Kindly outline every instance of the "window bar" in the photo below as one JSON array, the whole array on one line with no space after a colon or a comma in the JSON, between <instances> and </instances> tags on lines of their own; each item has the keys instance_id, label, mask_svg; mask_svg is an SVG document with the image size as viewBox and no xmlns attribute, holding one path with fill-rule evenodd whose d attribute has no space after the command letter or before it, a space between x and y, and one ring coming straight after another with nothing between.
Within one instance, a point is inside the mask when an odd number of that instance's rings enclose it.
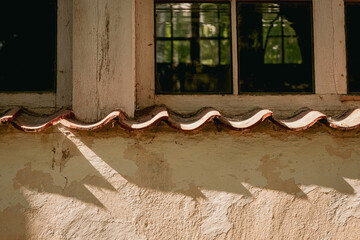
<instances>
[{"instance_id":1,"label":"window bar","mask_svg":"<svg viewBox=\"0 0 360 240\"><path fill-rule=\"evenodd\" d=\"M232 76L233 82L233 95L238 95L239 89L238 74L238 57L237 38L237 9L236 11L237 3L236 5L237 0L231 0L231 25L232 53L232 66L233 72Z\"/></svg>"},{"instance_id":2,"label":"window bar","mask_svg":"<svg viewBox=\"0 0 360 240\"><path fill-rule=\"evenodd\" d=\"M285 64L285 48L284 44L285 46L284 35L284 28L283 24L284 24L283 20L283 16L284 15L280 14L281 24L281 40L282 48L281 46L282 56L281 54L282 58L282 64Z\"/></svg>"},{"instance_id":3,"label":"window bar","mask_svg":"<svg viewBox=\"0 0 360 240\"><path fill-rule=\"evenodd\" d=\"M173 54L174 55L173 51L174 53L173 47L174 49L173 42L173 6L174 5L170 4L170 18L171 34L171 40L170 38L171 46L171 66L173 66L173 56L174 58Z\"/></svg>"},{"instance_id":4,"label":"window bar","mask_svg":"<svg viewBox=\"0 0 360 240\"><path fill-rule=\"evenodd\" d=\"M217 38L218 42L218 64L220 67L221 63L221 32L220 15L220 7L221 6L217 5L217 15L218 21L217 19L218 27L218 40Z\"/></svg>"}]
</instances>

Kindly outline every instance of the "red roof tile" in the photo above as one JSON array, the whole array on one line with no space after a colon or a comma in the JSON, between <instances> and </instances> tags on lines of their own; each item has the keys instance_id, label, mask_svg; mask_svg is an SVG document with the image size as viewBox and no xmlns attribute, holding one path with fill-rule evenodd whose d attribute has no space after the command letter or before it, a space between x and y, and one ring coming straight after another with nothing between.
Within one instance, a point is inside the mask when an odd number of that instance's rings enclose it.
<instances>
[{"instance_id":1,"label":"red roof tile","mask_svg":"<svg viewBox=\"0 0 360 240\"><path fill-rule=\"evenodd\" d=\"M282 120L276 118L271 110L265 109L261 109L250 112L241 116L233 117L225 116L215 109L207 108L202 110L190 117L184 117L170 111L165 107L156 107L151 111L143 115L136 119L131 119L122 111L114 111L98 122L90 124L84 123L77 121L74 114L70 111L66 110L62 110L50 116L36 116L22 109L12 109L0 116L0 124L10 123L17 128L26 132L38 132L44 130L53 125L60 124L71 129L84 130L91 131L102 127L113 120L117 121L120 126L129 130L141 130L152 126L156 124L160 121L164 121L169 125L174 128L185 131L190 131L198 129L211 120L217 121L231 129L238 130L245 130L250 129L267 119L269 119L280 126L287 129L297 131L307 129L321 120L329 126L335 128L348 130L360 127L360 108L348 112L337 118L332 118L318 111L310 110L304 110L290 119Z\"/></svg>"}]
</instances>

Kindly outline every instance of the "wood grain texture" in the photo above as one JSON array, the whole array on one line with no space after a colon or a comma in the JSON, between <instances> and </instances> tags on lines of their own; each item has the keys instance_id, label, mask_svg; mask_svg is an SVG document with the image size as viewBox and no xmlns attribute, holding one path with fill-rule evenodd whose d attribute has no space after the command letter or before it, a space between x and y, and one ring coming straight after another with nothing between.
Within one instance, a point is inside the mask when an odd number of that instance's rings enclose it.
<instances>
[{"instance_id":1,"label":"wood grain texture","mask_svg":"<svg viewBox=\"0 0 360 240\"><path fill-rule=\"evenodd\" d=\"M93 1L82 0L74 2L74 71L73 108L78 118L84 121L95 121L100 119L114 109L121 109L131 116L134 114L135 106L135 84L134 59L135 55L134 50L134 32L133 28L134 12L133 0L99 0Z\"/></svg>"},{"instance_id":2,"label":"wood grain texture","mask_svg":"<svg viewBox=\"0 0 360 240\"><path fill-rule=\"evenodd\" d=\"M74 1L74 10L73 43L73 109L79 119L86 121L93 121L98 119L98 111L99 105L98 100L97 77L97 51L98 43L97 45L98 29L98 6L97 1L81 0Z\"/></svg>"},{"instance_id":3,"label":"wood grain texture","mask_svg":"<svg viewBox=\"0 0 360 240\"><path fill-rule=\"evenodd\" d=\"M334 53L334 75L336 87L336 94L347 94L347 76L346 55L345 22L345 15L344 4L343 0L332 0L333 20L332 25L333 23L334 35L334 47L333 45Z\"/></svg>"},{"instance_id":4,"label":"wood grain texture","mask_svg":"<svg viewBox=\"0 0 360 240\"><path fill-rule=\"evenodd\" d=\"M102 118L114 109L121 109L132 117L135 109L135 75L133 62L135 57L133 22L134 6L132 0L98 0L99 11L98 20L98 36L97 82L99 102L99 110L98 119Z\"/></svg>"},{"instance_id":5,"label":"wood grain texture","mask_svg":"<svg viewBox=\"0 0 360 240\"><path fill-rule=\"evenodd\" d=\"M233 85L233 95L238 95L239 89L239 66L238 49L237 28L237 15L236 4L236 0L231 0L231 25L232 31L231 29L232 43L232 67L233 73L232 71Z\"/></svg>"},{"instance_id":6,"label":"wood grain texture","mask_svg":"<svg viewBox=\"0 0 360 240\"><path fill-rule=\"evenodd\" d=\"M135 23L136 28L135 30L136 40L135 44L136 44L135 50L136 58L136 94L137 108L143 108L148 107L153 105L155 101L155 53L154 30L154 5L153 1L143 0L136 0L135 3L135 16L136 14Z\"/></svg>"},{"instance_id":7,"label":"wood grain texture","mask_svg":"<svg viewBox=\"0 0 360 240\"><path fill-rule=\"evenodd\" d=\"M341 0L313 0L314 16L314 54L315 76L315 89L317 94L342 94L346 93L346 58L345 41L344 18L344 8Z\"/></svg>"},{"instance_id":8,"label":"wood grain texture","mask_svg":"<svg viewBox=\"0 0 360 240\"><path fill-rule=\"evenodd\" d=\"M57 48L57 80L56 103L56 108L71 108L72 104L73 73L72 70L73 65L72 60L73 21L73 0L63 0L58 2L58 25Z\"/></svg>"}]
</instances>

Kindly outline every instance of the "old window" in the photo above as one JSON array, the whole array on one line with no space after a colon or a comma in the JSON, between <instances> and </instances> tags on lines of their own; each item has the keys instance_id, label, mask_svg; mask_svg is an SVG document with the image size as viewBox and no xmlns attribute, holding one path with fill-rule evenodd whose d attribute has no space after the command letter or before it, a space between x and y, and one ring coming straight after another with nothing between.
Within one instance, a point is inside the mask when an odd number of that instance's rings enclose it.
<instances>
[{"instance_id":1,"label":"old window","mask_svg":"<svg viewBox=\"0 0 360 240\"><path fill-rule=\"evenodd\" d=\"M313 93L313 72L312 31L312 10L311 1L304 1L300 2L292 1L238 1L237 7L238 29L239 75L239 92L265 92L280 93L303 92Z\"/></svg>"},{"instance_id":2,"label":"old window","mask_svg":"<svg viewBox=\"0 0 360 240\"><path fill-rule=\"evenodd\" d=\"M291 93L295 92L314 93L313 76L312 21L312 1L237 1L236 10L236 15L237 22L231 24L231 12L234 7L229 1L208 2L202 1L180 2L162 1L158 0L155 4L156 19L155 23L156 35L156 94L177 93L216 93L220 94L233 93L237 89L232 85L237 84L239 93ZM238 50L238 66L233 65L237 63L232 59L233 48ZM238 68L238 82L234 83L232 68ZM237 37L237 45L233 46L232 39ZM236 25L235 32L231 33L232 25Z\"/></svg>"},{"instance_id":3,"label":"old window","mask_svg":"<svg viewBox=\"0 0 360 240\"><path fill-rule=\"evenodd\" d=\"M57 5L57 0L22 1L24 0L14 0L10 1L1 1L0 7L0 91L12 92L37 91L35 92L50 91L55 91L56 67Z\"/></svg>"},{"instance_id":4,"label":"old window","mask_svg":"<svg viewBox=\"0 0 360 240\"><path fill-rule=\"evenodd\" d=\"M359 30L360 16L360 1L349 1L345 3L346 40L347 50L347 59L348 81L348 93L360 93L360 44L359 46L360 38Z\"/></svg>"},{"instance_id":5,"label":"old window","mask_svg":"<svg viewBox=\"0 0 360 240\"><path fill-rule=\"evenodd\" d=\"M223 94L232 92L231 49L230 5L229 2L221 3L189 2L185 3L171 2L166 3L162 2L156 2L156 13L156 93L160 94L165 93L212 93Z\"/></svg>"}]
</instances>

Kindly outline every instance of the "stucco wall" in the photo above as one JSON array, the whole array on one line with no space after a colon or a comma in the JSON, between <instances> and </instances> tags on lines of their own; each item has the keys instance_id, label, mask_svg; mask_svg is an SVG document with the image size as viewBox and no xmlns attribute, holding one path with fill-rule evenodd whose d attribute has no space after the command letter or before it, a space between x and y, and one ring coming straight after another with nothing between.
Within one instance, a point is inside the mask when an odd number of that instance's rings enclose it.
<instances>
[{"instance_id":1,"label":"stucco wall","mask_svg":"<svg viewBox=\"0 0 360 240\"><path fill-rule=\"evenodd\" d=\"M163 125L143 131L129 132L111 124L101 131L89 132L70 132L64 128L54 127L38 134L26 134L7 125L0 128L0 239L359 239L360 219L360 134L356 131L343 132L316 125L312 129L301 132L289 132L278 128L267 122L248 132L234 132L209 124L201 130L191 133L183 133Z\"/></svg>"}]
</instances>

